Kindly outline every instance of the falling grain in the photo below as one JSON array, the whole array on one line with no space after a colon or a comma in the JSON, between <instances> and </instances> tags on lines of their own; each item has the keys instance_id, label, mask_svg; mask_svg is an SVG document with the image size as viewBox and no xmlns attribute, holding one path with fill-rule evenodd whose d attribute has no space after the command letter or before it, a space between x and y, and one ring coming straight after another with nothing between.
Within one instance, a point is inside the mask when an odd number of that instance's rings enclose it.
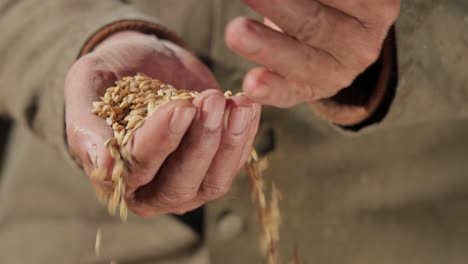
<instances>
[{"instance_id":1,"label":"falling grain","mask_svg":"<svg viewBox=\"0 0 468 264\"><path fill-rule=\"evenodd\" d=\"M100 256L101 252L101 246L102 236L102 232L100 228L97 231L96 235L95 246L95 254L96 256Z\"/></svg>"},{"instance_id":2,"label":"falling grain","mask_svg":"<svg viewBox=\"0 0 468 264\"><path fill-rule=\"evenodd\" d=\"M146 119L163 104L173 100L191 100L198 96L198 92L185 90L178 90L170 85L166 85L140 73L133 77L125 77L121 80L116 82L116 86L109 87L99 101L93 103L92 113L104 119L107 124L114 130L114 136L106 141L105 145L114 161L111 180L114 188L111 195L106 195L98 192L98 196L102 199L107 199L108 212L112 215L116 215L118 210L121 221L126 222L128 211L125 195L126 190L124 181L128 170L126 166L131 158L126 146L131 140L137 130L143 126ZM279 256L277 246L279 239L280 214L278 205L281 197L279 190L273 184L268 200L265 194L265 184L261 173L266 170L268 164L266 159L260 160L256 152L252 150L246 169L250 177L252 197L257 206L258 212L258 218L262 231L260 241L268 264L279 264ZM104 180L108 173L104 170L97 170L91 175L94 180ZM96 255L100 255L101 233L99 229L96 238ZM228 90L224 95L227 99L234 95ZM116 264L116 260L112 260L110 264Z\"/></svg>"}]
</instances>

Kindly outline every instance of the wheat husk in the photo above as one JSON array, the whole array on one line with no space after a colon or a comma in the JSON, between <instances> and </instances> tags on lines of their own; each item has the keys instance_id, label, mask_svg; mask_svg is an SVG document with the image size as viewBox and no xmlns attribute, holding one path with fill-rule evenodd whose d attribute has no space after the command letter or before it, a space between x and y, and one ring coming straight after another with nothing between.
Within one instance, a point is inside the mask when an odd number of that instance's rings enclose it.
<instances>
[{"instance_id":1,"label":"wheat husk","mask_svg":"<svg viewBox=\"0 0 468 264\"><path fill-rule=\"evenodd\" d=\"M128 171L127 165L130 158L126 145L130 142L136 131L143 126L146 119L163 104L175 100L191 100L198 96L198 92L186 90L179 90L170 85L166 84L140 73L132 77L125 77L115 83L115 86L107 88L100 101L94 102L92 113L104 119L108 126L114 130L114 137L108 139L105 144L114 160L114 166L112 170L111 179L114 189L112 195L105 195L98 191L98 197L106 202L110 214L114 216L118 214L122 222L126 222L128 215L128 210L125 198L125 178ZM250 177L252 198L257 207L259 224L262 230L260 237L260 242L263 253L268 264L279 264L279 255L277 247L279 240L279 229L280 223L279 202L282 196L277 188L273 183L268 200L265 193L266 189L262 174L268 165L266 159L260 159L253 149L246 168ZM95 169L91 177L96 180L104 180L107 175L106 169ZM96 239L96 254L98 254L98 240L100 249L101 234L99 229ZM224 95L228 98L234 95L228 90ZM113 259L112 263L116 263Z\"/></svg>"}]
</instances>

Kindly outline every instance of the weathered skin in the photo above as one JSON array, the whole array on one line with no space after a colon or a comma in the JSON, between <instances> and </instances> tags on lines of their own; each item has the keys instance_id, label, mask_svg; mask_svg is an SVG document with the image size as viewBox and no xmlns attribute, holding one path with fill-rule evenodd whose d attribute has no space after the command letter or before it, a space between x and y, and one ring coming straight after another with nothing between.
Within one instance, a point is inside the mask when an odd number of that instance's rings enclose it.
<instances>
[{"instance_id":1,"label":"weathered skin","mask_svg":"<svg viewBox=\"0 0 468 264\"><path fill-rule=\"evenodd\" d=\"M398 81L395 96L388 112L381 123L370 125L357 132L344 131L315 116L310 107L305 105L289 110L264 109L256 148L270 159L269 175L275 178L284 195L281 206L284 219L282 230L282 252L290 253L296 244L307 263L348 263L416 264L467 263L468 213L467 141L468 53L468 3L460 0L416 0L402 2L401 14L396 26ZM98 263L94 256L93 243L98 225L103 229L103 259L108 260L112 257L130 263L207 263L210 255L213 263L259 263L256 244L256 217L249 198L248 178L241 175L227 197L206 207L207 232L203 240L189 228L168 215L149 219L130 218L127 225L119 225L118 220L110 218L96 200L91 186L81 171L69 158L63 138L63 77L87 37L100 27L121 17L140 17L139 11L159 18L161 22L181 35L199 55L210 59L213 70L222 87L229 89L241 86L243 76L252 65L228 50L224 43L224 26L235 16L254 13L236 1L202 1L197 0L159 1L130 1L141 11L127 10L128 6L115 9L104 3L93 5L95 16L87 16L79 26L72 23L77 18L74 10L86 11L85 2L66 4L52 14L48 2L40 6L30 2L11 8L4 8L6 0L0 6L1 17L0 60L10 62L0 67L0 79L5 82L0 89L0 110L14 120L2 169L2 183L0 187L0 250L3 263ZM229 238L219 232L220 219L231 211L244 228ZM30 15L14 25L8 22L24 14ZM37 29L38 20L46 24Z\"/></svg>"}]
</instances>

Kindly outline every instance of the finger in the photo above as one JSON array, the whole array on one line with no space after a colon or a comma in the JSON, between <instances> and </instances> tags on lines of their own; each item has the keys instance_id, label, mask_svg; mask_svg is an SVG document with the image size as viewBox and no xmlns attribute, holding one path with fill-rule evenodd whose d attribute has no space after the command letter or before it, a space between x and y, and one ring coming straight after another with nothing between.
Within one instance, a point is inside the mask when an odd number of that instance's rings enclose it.
<instances>
[{"instance_id":1,"label":"finger","mask_svg":"<svg viewBox=\"0 0 468 264\"><path fill-rule=\"evenodd\" d=\"M108 178L92 178L93 173L97 168L109 172L103 176L110 176L110 170L113 165L113 160L108 151L104 145L105 141L113 136L112 129L106 124L104 120L92 113L92 102L97 101L107 87L112 86L117 77L108 69L106 64L89 54L81 59L73 65L66 77L64 93L66 110L66 121L67 139L71 153L82 165L87 175L95 182L99 184L104 183Z\"/></svg>"},{"instance_id":2,"label":"finger","mask_svg":"<svg viewBox=\"0 0 468 264\"><path fill-rule=\"evenodd\" d=\"M238 18L231 22L227 29L226 36L226 41L230 48L245 57L268 68L289 80L293 80L302 83L323 87L323 89L314 93L315 97L309 99L317 99L327 97L333 95L340 89L349 85L357 74L353 71L346 69L331 55L321 50L304 45L293 39L281 33L271 29L255 21L244 18Z\"/></svg>"},{"instance_id":3,"label":"finger","mask_svg":"<svg viewBox=\"0 0 468 264\"><path fill-rule=\"evenodd\" d=\"M249 137L242 151L241 159L237 167L237 170L240 170L246 163L247 162L251 152L252 152L254 140L259 128L259 126L261 115L261 104L254 103L253 106L254 114L254 118L249 129Z\"/></svg>"},{"instance_id":4,"label":"finger","mask_svg":"<svg viewBox=\"0 0 468 264\"><path fill-rule=\"evenodd\" d=\"M130 172L126 180L129 199L133 199L134 191L139 187L149 183L154 177L166 159L179 145L185 133L189 127L196 113L196 109L190 101L182 100L176 100L168 103L162 106L147 119L144 124L135 134L127 146L128 151L130 155L129 166Z\"/></svg>"},{"instance_id":5,"label":"finger","mask_svg":"<svg viewBox=\"0 0 468 264\"><path fill-rule=\"evenodd\" d=\"M362 57L370 56L370 60L376 60L379 53L381 42L385 36L383 35L377 38L375 34L369 34L366 29L359 20L341 11L322 4L318 1L304 0L292 0L285 4L276 4L266 0L244 0L256 10L271 20L286 33L296 38L301 42L316 48L321 49L332 55L343 64L349 67L367 67L371 62L365 61L365 65L361 65Z\"/></svg>"},{"instance_id":6,"label":"finger","mask_svg":"<svg viewBox=\"0 0 468 264\"><path fill-rule=\"evenodd\" d=\"M191 201L181 205L169 208L155 208L150 206L146 204L141 203L131 208L136 214L143 216L151 216L166 213L170 213L183 214L187 212L195 209L201 206L206 203L206 196L204 199L200 199L204 197L198 197ZM254 121L252 121L249 127L248 136L247 142L242 149L241 159L237 167L238 168L233 171L238 172L241 168L246 162L251 152L252 146L253 141L258 129L260 117L261 104L253 104L254 117Z\"/></svg>"},{"instance_id":7,"label":"finger","mask_svg":"<svg viewBox=\"0 0 468 264\"><path fill-rule=\"evenodd\" d=\"M191 126L178 149L167 159L156 179L149 184L139 189L137 195L137 200L144 203L147 203L157 208L173 208L183 204L193 199L215 155L219 145L221 137L221 128L226 104L226 100L223 94L218 90L210 90L202 93L194 100L194 104L199 110L197 116Z\"/></svg>"},{"instance_id":8,"label":"finger","mask_svg":"<svg viewBox=\"0 0 468 264\"><path fill-rule=\"evenodd\" d=\"M245 77L243 85L243 90L248 97L264 105L270 105L281 108L288 108L293 106L310 100L310 98L314 98L314 92L317 90L312 87L305 84L300 84L287 80L281 76L266 69L266 68L253 68Z\"/></svg>"},{"instance_id":9,"label":"finger","mask_svg":"<svg viewBox=\"0 0 468 264\"><path fill-rule=\"evenodd\" d=\"M367 26L371 26L375 24L383 26L388 26L392 24L398 16L400 5L400 0L357 0L353 1L331 0L318 0L323 4L337 9L354 17L359 20Z\"/></svg>"},{"instance_id":10,"label":"finger","mask_svg":"<svg viewBox=\"0 0 468 264\"><path fill-rule=\"evenodd\" d=\"M223 131L221 143L218 150L200 187L197 198L205 202L219 198L225 194L230 189L231 183L237 171L237 167L241 158L243 149L249 138L249 129L254 117L252 102L247 97L233 97L228 101L227 116Z\"/></svg>"},{"instance_id":11,"label":"finger","mask_svg":"<svg viewBox=\"0 0 468 264\"><path fill-rule=\"evenodd\" d=\"M242 167L246 162L252 149L252 145L259 126L261 104L252 103L253 120L250 124L246 133L247 138L245 144L242 144L241 159L231 175L231 177L218 176L214 171L213 167L221 167L222 170L221 174L226 174L227 168L222 165L216 166L214 164L218 163L217 159L221 160L219 164L226 162L233 162L233 157L226 154L227 158L221 158L220 154L221 150L219 150L212 164L213 164L206 176L204 182L209 182L211 177L215 182L219 182L219 186L210 185L213 187L203 188L202 186L199 191L199 195L193 200L178 207L172 208L171 213L182 214L195 209L201 206L210 200L213 200L222 196L225 191L232 185L233 177ZM248 104L245 99L240 99L234 97L238 105ZM228 152L233 152L233 148L228 148ZM223 137L228 133L224 130ZM232 101L230 108L235 105ZM225 111L228 113L231 111L227 110ZM215 178L222 179L219 181ZM157 211L153 212L157 214Z\"/></svg>"},{"instance_id":12,"label":"finger","mask_svg":"<svg viewBox=\"0 0 468 264\"><path fill-rule=\"evenodd\" d=\"M327 35L337 29L335 21L339 18L346 17L351 18L344 13L330 7L324 5L318 1L310 0L290 0L286 3L279 0L242 0L249 6L264 16L269 20L268 24L274 24L283 31L297 38L302 41L305 37L309 38L310 34L317 35L317 33L322 33L319 35Z\"/></svg>"}]
</instances>

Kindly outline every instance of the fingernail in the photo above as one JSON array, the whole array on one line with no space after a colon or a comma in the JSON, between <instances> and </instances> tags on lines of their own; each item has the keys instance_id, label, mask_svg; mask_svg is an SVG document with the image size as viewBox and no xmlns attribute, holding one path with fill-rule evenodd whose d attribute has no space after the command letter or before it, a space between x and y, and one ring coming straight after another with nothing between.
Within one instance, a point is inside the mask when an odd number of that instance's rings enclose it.
<instances>
[{"instance_id":1,"label":"fingernail","mask_svg":"<svg viewBox=\"0 0 468 264\"><path fill-rule=\"evenodd\" d=\"M230 110L228 124L228 128L232 135L239 135L245 132L245 131L247 127L250 122L251 108L249 107L235 107Z\"/></svg>"},{"instance_id":2,"label":"fingernail","mask_svg":"<svg viewBox=\"0 0 468 264\"><path fill-rule=\"evenodd\" d=\"M201 119L204 127L211 130L216 130L221 126L224 114L225 106L225 99L221 96L215 95L217 96L212 96L204 101L201 112Z\"/></svg>"},{"instance_id":3,"label":"fingernail","mask_svg":"<svg viewBox=\"0 0 468 264\"><path fill-rule=\"evenodd\" d=\"M254 36L254 34L260 30L257 29L257 25L253 24L249 24L248 26L250 30L248 31L254 31L247 34L240 38L240 44L246 53L257 53L262 47L261 42L260 42L258 37Z\"/></svg>"},{"instance_id":4,"label":"fingernail","mask_svg":"<svg viewBox=\"0 0 468 264\"><path fill-rule=\"evenodd\" d=\"M169 128L172 133L178 134L183 133L187 130L191 123L196 113L196 108L192 107L179 107L174 110L174 111L169 124Z\"/></svg>"},{"instance_id":5,"label":"fingernail","mask_svg":"<svg viewBox=\"0 0 468 264\"><path fill-rule=\"evenodd\" d=\"M261 83L253 77L252 76L248 76L245 80L244 86L245 88L246 95L254 99L261 99L267 97L269 91L265 84Z\"/></svg>"}]
</instances>

